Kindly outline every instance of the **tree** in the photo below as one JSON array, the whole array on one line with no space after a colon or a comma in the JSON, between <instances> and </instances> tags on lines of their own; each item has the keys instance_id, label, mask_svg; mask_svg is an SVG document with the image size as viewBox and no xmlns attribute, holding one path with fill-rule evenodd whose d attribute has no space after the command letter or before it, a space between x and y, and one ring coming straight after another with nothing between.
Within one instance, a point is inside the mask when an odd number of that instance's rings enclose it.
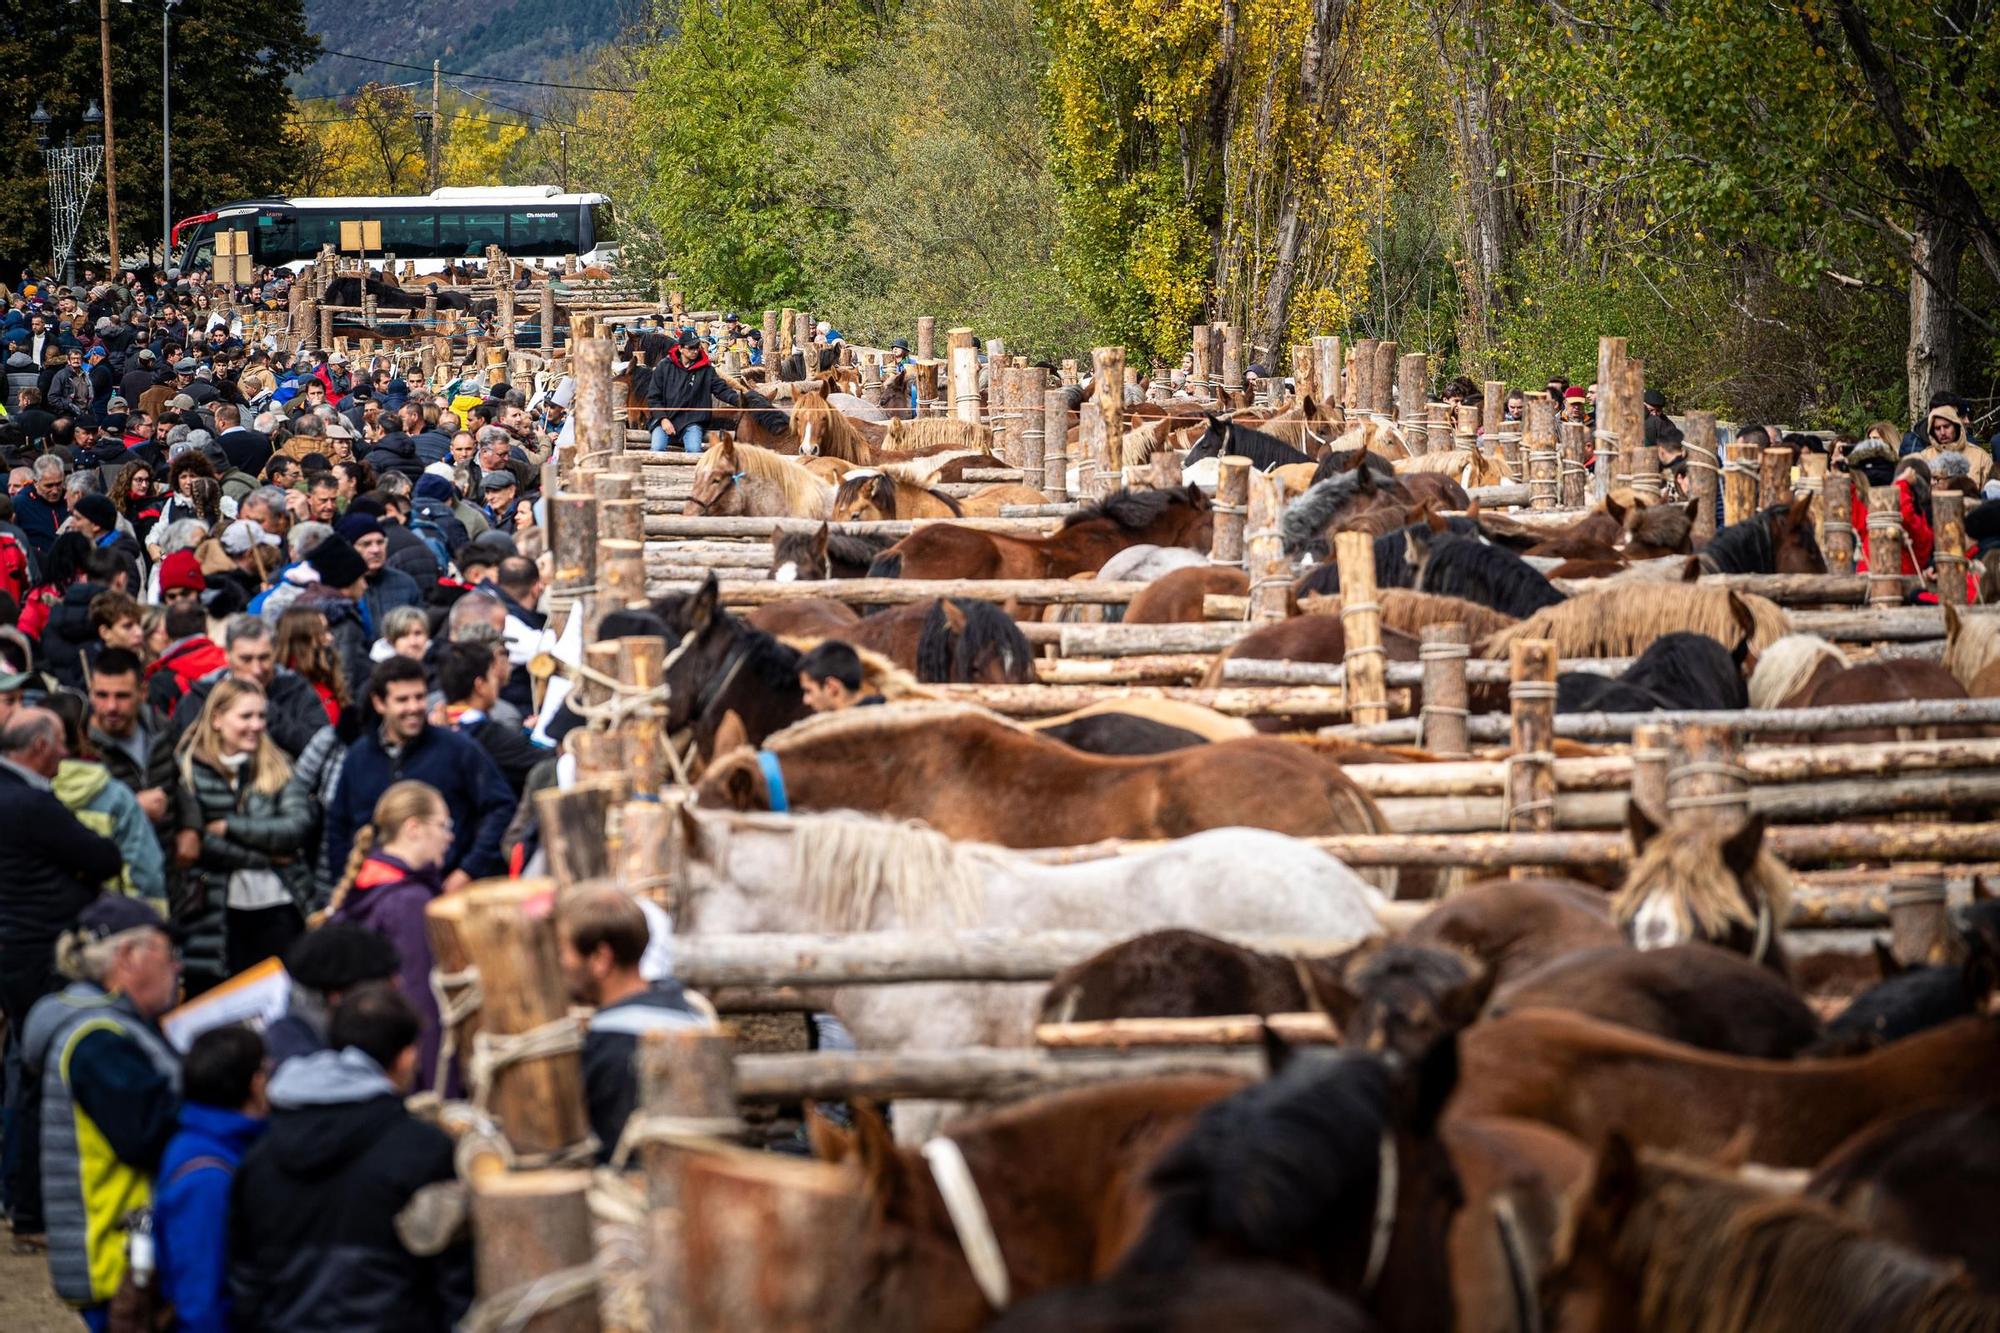
<instances>
[{"instance_id":1,"label":"tree","mask_svg":"<svg viewBox=\"0 0 2000 1333\"><path fill-rule=\"evenodd\" d=\"M285 81L316 59L319 43L305 26L302 0L204 0L172 10L173 210L180 218L233 199L272 193L285 182L298 150L285 127L291 100ZM27 114L39 102L47 107L59 139L64 127L79 128L85 104L101 96L97 6L40 0L0 0L0 89L13 113L0 122L0 253L47 255L47 185ZM121 241L129 254L161 239L160 11L157 6L112 4L113 99L120 184Z\"/></svg>"},{"instance_id":2,"label":"tree","mask_svg":"<svg viewBox=\"0 0 2000 1333\"><path fill-rule=\"evenodd\" d=\"M410 90L371 83L349 97L304 104L292 123L305 147L299 156L291 182L295 194L374 195L423 194L431 147L418 127L418 112L428 113L428 96L419 101ZM454 90L446 93L439 104L442 124L437 127L438 178L441 185L475 186L501 184L506 163L529 132L514 112L493 108Z\"/></svg>"}]
</instances>

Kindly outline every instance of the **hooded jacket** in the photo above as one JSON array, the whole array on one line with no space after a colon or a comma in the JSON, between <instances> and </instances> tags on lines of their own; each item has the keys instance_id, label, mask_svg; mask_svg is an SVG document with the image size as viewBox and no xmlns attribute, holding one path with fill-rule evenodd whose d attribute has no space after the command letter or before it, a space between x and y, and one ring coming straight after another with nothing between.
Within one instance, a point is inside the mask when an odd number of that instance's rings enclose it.
<instances>
[{"instance_id":1,"label":"hooded jacket","mask_svg":"<svg viewBox=\"0 0 2000 1333\"><path fill-rule=\"evenodd\" d=\"M40 642L49 668L61 684L80 691L85 686L85 657L99 640L90 619L89 606L92 599L107 590L104 585L88 582L71 584L51 609Z\"/></svg>"},{"instance_id":2,"label":"hooded jacket","mask_svg":"<svg viewBox=\"0 0 2000 1333\"><path fill-rule=\"evenodd\" d=\"M395 1234L395 1217L419 1188L455 1178L452 1143L443 1131L410 1117L394 1084L367 1054L353 1048L315 1052L285 1062L270 1079L270 1126L237 1168L231 1202L230 1282L238 1329L274 1333L441 1333L455 1325L470 1303L472 1270L468 1248L460 1243L431 1258L412 1255Z\"/></svg>"},{"instance_id":3,"label":"hooded jacket","mask_svg":"<svg viewBox=\"0 0 2000 1333\"><path fill-rule=\"evenodd\" d=\"M1963 453L1968 461L1970 475L1976 486L1983 487L1994 469L1992 456L1983 448L1972 441L1970 429L1957 408L1948 404L1931 409L1926 416L1923 437L1928 444L1915 454L1928 463L1942 453L1949 451ZM1959 441L1948 449L1930 442L1933 424L1940 419L1950 421L1958 427Z\"/></svg>"},{"instance_id":4,"label":"hooded jacket","mask_svg":"<svg viewBox=\"0 0 2000 1333\"><path fill-rule=\"evenodd\" d=\"M399 430L385 434L367 453L362 460L379 475L392 471L399 472L414 481L422 477L425 463L420 457L414 439Z\"/></svg>"},{"instance_id":5,"label":"hooded jacket","mask_svg":"<svg viewBox=\"0 0 2000 1333\"><path fill-rule=\"evenodd\" d=\"M369 854L331 920L365 926L386 938L397 950L400 960L398 977L401 988L418 1013L422 1022L416 1090L433 1089L440 1039L440 1017L430 978L433 963L423 914L429 902L443 893L442 867L414 867L383 851Z\"/></svg>"},{"instance_id":6,"label":"hooded jacket","mask_svg":"<svg viewBox=\"0 0 2000 1333\"><path fill-rule=\"evenodd\" d=\"M265 1121L229 1109L185 1102L180 1109L179 1128L162 1157L154 1195L154 1236L161 1297L174 1307L176 1333L228 1333L232 1326L228 1282L228 1234L229 1200L234 1173L247 1151L265 1129Z\"/></svg>"},{"instance_id":7,"label":"hooded jacket","mask_svg":"<svg viewBox=\"0 0 2000 1333\"><path fill-rule=\"evenodd\" d=\"M326 714L319 696L310 683L297 673L281 666L277 668L266 692L268 698L267 729L275 743L295 760L320 729L326 724ZM191 681L171 716L177 738L193 725L214 686L227 672L226 665Z\"/></svg>"},{"instance_id":8,"label":"hooded jacket","mask_svg":"<svg viewBox=\"0 0 2000 1333\"><path fill-rule=\"evenodd\" d=\"M87 829L116 843L124 860L123 872L105 882L108 890L147 900L164 915L167 907L164 858L157 835L133 793L124 783L114 780L105 764L73 758L63 760L53 781L53 792Z\"/></svg>"},{"instance_id":9,"label":"hooded jacket","mask_svg":"<svg viewBox=\"0 0 2000 1333\"><path fill-rule=\"evenodd\" d=\"M202 634L180 640L169 646L160 657L146 667L148 705L164 717L171 718L181 700L198 679L225 668L227 660L225 649Z\"/></svg>"},{"instance_id":10,"label":"hooded jacket","mask_svg":"<svg viewBox=\"0 0 2000 1333\"><path fill-rule=\"evenodd\" d=\"M718 398L734 406L744 406L742 397L718 376L705 350L680 348L676 345L650 372L645 395L651 425L670 420L677 433L691 426L709 427L711 401Z\"/></svg>"}]
</instances>

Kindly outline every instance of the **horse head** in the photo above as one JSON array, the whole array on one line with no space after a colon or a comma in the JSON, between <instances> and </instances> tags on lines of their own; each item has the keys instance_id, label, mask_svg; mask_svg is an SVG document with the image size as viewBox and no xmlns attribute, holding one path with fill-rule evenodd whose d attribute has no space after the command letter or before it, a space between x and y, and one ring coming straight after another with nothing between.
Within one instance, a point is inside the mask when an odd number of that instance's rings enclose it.
<instances>
[{"instance_id":1,"label":"horse head","mask_svg":"<svg viewBox=\"0 0 2000 1333\"><path fill-rule=\"evenodd\" d=\"M1493 975L1479 961L1455 949L1418 945L1387 939L1369 940L1340 959L1334 968L1313 969L1309 974L1315 995L1340 1030L1343 1045L1406 1060L1416 1060L1443 1039L1472 1024L1483 1008L1493 986Z\"/></svg>"},{"instance_id":2,"label":"horse head","mask_svg":"<svg viewBox=\"0 0 2000 1333\"><path fill-rule=\"evenodd\" d=\"M1228 420L1213 414L1205 414L1207 425L1205 432L1187 453L1183 461L1185 466L1213 457L1220 457L1228 453L1230 425Z\"/></svg>"},{"instance_id":3,"label":"horse head","mask_svg":"<svg viewBox=\"0 0 2000 1333\"><path fill-rule=\"evenodd\" d=\"M1765 823L1761 815L1751 815L1738 827L1676 827L1669 837L1637 801L1628 803L1628 828L1634 859L1612 903L1613 919L1636 948L1655 949L1702 942L1725 948L1783 970L1778 936L1789 901L1789 873L1763 849Z\"/></svg>"},{"instance_id":4,"label":"horse head","mask_svg":"<svg viewBox=\"0 0 2000 1333\"><path fill-rule=\"evenodd\" d=\"M688 727L699 718L706 688L712 681L720 682L735 643L748 630L719 605L719 584L713 570L694 593L658 599L652 609L665 628L668 648L663 681L668 693L667 731L671 733ZM719 693L719 688L707 690L710 695Z\"/></svg>"},{"instance_id":5,"label":"horse head","mask_svg":"<svg viewBox=\"0 0 2000 1333\"><path fill-rule=\"evenodd\" d=\"M841 478L832 505L831 517L833 521L852 522L896 517L896 481L886 473L872 469L854 469Z\"/></svg>"},{"instance_id":6,"label":"horse head","mask_svg":"<svg viewBox=\"0 0 2000 1333\"><path fill-rule=\"evenodd\" d=\"M772 581L782 582L823 580L832 577L829 555L829 526L823 521L812 533L781 529L773 539Z\"/></svg>"},{"instance_id":7,"label":"horse head","mask_svg":"<svg viewBox=\"0 0 2000 1333\"><path fill-rule=\"evenodd\" d=\"M743 489L744 471L733 440L724 438L708 448L694 468L689 498L684 505L683 513L692 516L718 516L739 515L745 512Z\"/></svg>"},{"instance_id":8,"label":"horse head","mask_svg":"<svg viewBox=\"0 0 2000 1333\"><path fill-rule=\"evenodd\" d=\"M1811 496L1800 496L1773 519L1771 535L1777 573L1823 574L1828 572L1828 567L1816 537L1811 516Z\"/></svg>"}]
</instances>

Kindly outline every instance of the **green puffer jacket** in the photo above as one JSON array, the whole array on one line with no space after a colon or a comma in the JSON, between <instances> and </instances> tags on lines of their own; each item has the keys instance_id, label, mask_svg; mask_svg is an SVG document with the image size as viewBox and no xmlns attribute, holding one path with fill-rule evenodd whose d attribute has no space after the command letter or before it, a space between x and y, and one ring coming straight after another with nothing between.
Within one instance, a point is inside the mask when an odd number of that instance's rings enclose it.
<instances>
[{"instance_id":1,"label":"green puffer jacket","mask_svg":"<svg viewBox=\"0 0 2000 1333\"><path fill-rule=\"evenodd\" d=\"M173 915L184 931L183 958L191 992L227 978L226 910L230 874L238 870L274 870L300 912L307 911L314 892L312 869L320 818L316 800L296 777L274 796L247 786L239 792L233 777L187 755L180 764L183 790L198 810L197 827L203 829L200 859L185 872L181 897ZM209 821L227 820L226 831L219 835L205 831Z\"/></svg>"}]
</instances>

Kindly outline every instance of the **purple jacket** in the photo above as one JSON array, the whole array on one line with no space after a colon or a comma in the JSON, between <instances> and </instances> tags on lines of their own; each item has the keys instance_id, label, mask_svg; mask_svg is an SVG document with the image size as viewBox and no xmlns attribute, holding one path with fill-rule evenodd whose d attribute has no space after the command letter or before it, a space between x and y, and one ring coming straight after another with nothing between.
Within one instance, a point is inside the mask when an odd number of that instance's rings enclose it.
<instances>
[{"instance_id":1,"label":"purple jacket","mask_svg":"<svg viewBox=\"0 0 2000 1333\"><path fill-rule=\"evenodd\" d=\"M424 920L424 907L442 892L442 867L414 868L383 851L374 851L363 863L350 890L330 919L370 928L391 941L400 957L398 978L401 989L416 1009L422 1023L415 1091L434 1089L442 1023L430 979L433 963ZM454 1076L446 1081L455 1088L457 1080Z\"/></svg>"}]
</instances>

